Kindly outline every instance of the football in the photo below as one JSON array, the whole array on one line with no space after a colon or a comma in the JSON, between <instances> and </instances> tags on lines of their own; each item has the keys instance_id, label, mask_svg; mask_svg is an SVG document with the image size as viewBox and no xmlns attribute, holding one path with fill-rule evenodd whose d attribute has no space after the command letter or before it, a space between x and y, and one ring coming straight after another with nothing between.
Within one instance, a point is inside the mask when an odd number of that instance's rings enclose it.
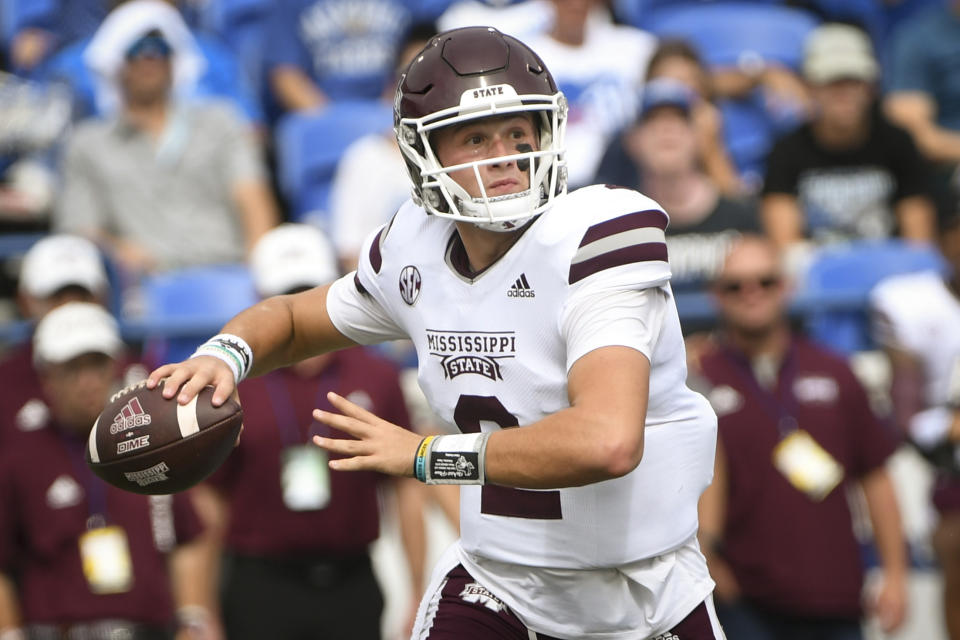
<instances>
[{"instance_id":1,"label":"football","mask_svg":"<svg viewBox=\"0 0 960 640\"><path fill-rule=\"evenodd\" d=\"M91 429L86 452L87 463L96 475L116 487L139 494L170 494L190 488L210 475L222 464L234 447L242 426L242 409L235 400L229 399L218 408L211 404L213 386L205 387L188 405L180 406L175 399L165 399L162 395L163 382L152 390L147 388L145 381L115 393Z\"/></svg>"}]
</instances>

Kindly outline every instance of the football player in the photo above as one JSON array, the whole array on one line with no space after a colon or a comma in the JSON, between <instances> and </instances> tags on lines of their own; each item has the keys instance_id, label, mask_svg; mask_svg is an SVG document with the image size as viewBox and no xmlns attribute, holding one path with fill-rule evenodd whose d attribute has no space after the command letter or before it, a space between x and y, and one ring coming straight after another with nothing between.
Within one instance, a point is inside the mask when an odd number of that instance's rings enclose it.
<instances>
[{"instance_id":1,"label":"football player","mask_svg":"<svg viewBox=\"0 0 960 640\"><path fill-rule=\"evenodd\" d=\"M372 470L461 486L461 539L439 563L422 601L413 637L432 639L531 638L678 639L723 638L711 600L713 584L696 540L698 498L711 479L717 420L705 399L687 388L684 350L663 236L668 217L655 201L631 190L598 185L566 194L563 143L567 104L541 59L523 43L488 27L471 27L438 34L413 60L399 82L395 103L395 128L413 186L413 198L367 240L357 271L325 287L268 300L238 315L188 361L157 368L149 385L169 376L164 393L185 403L206 384L216 385L215 402L223 402L243 375L256 375L324 351L401 338L413 340L419 358L419 382L436 414L463 433L422 438L331 393L336 412L314 411L315 418L346 433L348 438L315 438L315 443L331 453L330 467L341 471Z\"/></svg>"},{"instance_id":2,"label":"football player","mask_svg":"<svg viewBox=\"0 0 960 640\"><path fill-rule=\"evenodd\" d=\"M872 293L872 307L875 313L876 334L890 358L893 372L891 394L898 423L937 469L932 499L939 516L933 535L933 546L943 569L946 624L951 639L960 639L960 330L960 232L960 201L956 211L941 218L939 246L949 268L946 275L930 271L893 277L880 284Z\"/></svg>"}]
</instances>

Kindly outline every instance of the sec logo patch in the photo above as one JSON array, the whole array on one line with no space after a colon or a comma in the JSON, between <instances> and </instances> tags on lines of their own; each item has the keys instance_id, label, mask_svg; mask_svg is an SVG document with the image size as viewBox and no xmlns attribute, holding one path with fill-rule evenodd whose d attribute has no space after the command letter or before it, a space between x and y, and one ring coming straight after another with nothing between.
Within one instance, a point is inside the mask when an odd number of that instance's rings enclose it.
<instances>
[{"instance_id":1,"label":"sec logo patch","mask_svg":"<svg viewBox=\"0 0 960 640\"><path fill-rule=\"evenodd\" d=\"M399 287L402 299L409 305L413 306L418 298L421 288L421 276L417 268L412 265L407 265L401 272L399 279Z\"/></svg>"}]
</instances>

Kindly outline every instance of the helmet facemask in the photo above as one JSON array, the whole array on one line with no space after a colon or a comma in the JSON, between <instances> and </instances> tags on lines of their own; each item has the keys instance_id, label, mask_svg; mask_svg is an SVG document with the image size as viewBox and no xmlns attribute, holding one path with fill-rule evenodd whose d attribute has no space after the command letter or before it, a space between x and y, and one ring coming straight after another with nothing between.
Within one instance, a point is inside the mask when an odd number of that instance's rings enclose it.
<instances>
[{"instance_id":1,"label":"helmet facemask","mask_svg":"<svg viewBox=\"0 0 960 640\"><path fill-rule=\"evenodd\" d=\"M476 97L477 91L465 91L459 105L417 118L400 118L396 127L397 139L406 161L414 185L413 198L429 212L440 217L470 222L485 229L496 231L512 231L552 206L554 198L566 191L566 165L563 142L566 119L566 101L560 92L550 95L517 95L510 85L499 85L484 93L496 93L493 97ZM438 159L430 142L430 135L439 129L475 119L519 114L531 113L539 136L539 150L518 148L517 153L444 167ZM487 196L480 174L480 166L512 161L528 174L529 188L518 193ZM470 168L480 191L480 197L474 197L449 174Z\"/></svg>"}]
</instances>

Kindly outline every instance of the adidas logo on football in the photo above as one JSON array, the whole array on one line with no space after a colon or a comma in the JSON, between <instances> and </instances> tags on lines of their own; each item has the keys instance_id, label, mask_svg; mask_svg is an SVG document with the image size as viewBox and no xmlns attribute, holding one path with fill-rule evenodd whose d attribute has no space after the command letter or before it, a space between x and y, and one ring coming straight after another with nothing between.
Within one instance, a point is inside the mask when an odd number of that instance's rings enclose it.
<instances>
[{"instance_id":1,"label":"adidas logo on football","mask_svg":"<svg viewBox=\"0 0 960 640\"><path fill-rule=\"evenodd\" d=\"M151 416L143 410L138 398L135 397L130 400L114 418L110 428L110 433L114 435L122 431L151 424Z\"/></svg>"},{"instance_id":2,"label":"adidas logo on football","mask_svg":"<svg viewBox=\"0 0 960 640\"><path fill-rule=\"evenodd\" d=\"M531 298L535 297L535 292L530 285L524 273L520 276L507 292L507 297L522 298Z\"/></svg>"}]
</instances>

